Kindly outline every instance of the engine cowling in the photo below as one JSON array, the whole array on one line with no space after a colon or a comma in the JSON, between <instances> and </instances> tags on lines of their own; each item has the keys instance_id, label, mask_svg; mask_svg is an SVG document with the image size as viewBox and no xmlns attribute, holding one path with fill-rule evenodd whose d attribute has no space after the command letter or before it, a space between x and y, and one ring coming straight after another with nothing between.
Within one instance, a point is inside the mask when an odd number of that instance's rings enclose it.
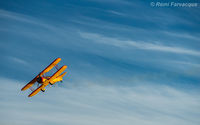
<instances>
[{"instance_id":1,"label":"engine cowling","mask_svg":"<svg viewBox=\"0 0 200 125\"><path fill-rule=\"evenodd\" d=\"M37 78L37 82L39 83L43 83L45 80L46 79L42 77L38 77L40 78Z\"/></svg>"}]
</instances>

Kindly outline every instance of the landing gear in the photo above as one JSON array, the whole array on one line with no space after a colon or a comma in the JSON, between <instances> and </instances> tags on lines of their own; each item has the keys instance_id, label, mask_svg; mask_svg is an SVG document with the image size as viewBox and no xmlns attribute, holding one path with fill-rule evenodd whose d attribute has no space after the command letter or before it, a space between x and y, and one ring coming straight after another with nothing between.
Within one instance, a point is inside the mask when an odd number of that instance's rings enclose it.
<instances>
[{"instance_id":1,"label":"landing gear","mask_svg":"<svg viewBox=\"0 0 200 125\"><path fill-rule=\"evenodd\" d=\"M41 89L42 92L45 92L45 89Z\"/></svg>"}]
</instances>

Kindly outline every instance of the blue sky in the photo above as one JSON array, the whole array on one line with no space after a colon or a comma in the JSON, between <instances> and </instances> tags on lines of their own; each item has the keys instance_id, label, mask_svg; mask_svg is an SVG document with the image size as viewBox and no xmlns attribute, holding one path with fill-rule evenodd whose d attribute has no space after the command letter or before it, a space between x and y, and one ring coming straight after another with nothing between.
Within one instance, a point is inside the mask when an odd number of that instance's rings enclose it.
<instances>
[{"instance_id":1,"label":"blue sky","mask_svg":"<svg viewBox=\"0 0 200 125\"><path fill-rule=\"evenodd\" d=\"M200 100L199 95L200 75L200 14L199 7L150 7L150 1L109 0L84 0L76 1L72 0L64 1L49 0L35 1L18 0L16 1L8 0L6 1L0 1L0 56L1 60L0 65L0 79L1 83L0 90L0 124L10 125L11 124L22 125L43 124L98 125L102 124L111 125L128 125L132 124L149 125L171 124L194 125L200 124ZM32 98L26 97L31 91L21 92L20 89L51 62L57 57L61 57L60 66L64 64L68 66L67 73L63 83L59 83L53 88L48 87L46 93L40 93ZM193 0L189 2L199 2Z\"/></svg>"}]
</instances>

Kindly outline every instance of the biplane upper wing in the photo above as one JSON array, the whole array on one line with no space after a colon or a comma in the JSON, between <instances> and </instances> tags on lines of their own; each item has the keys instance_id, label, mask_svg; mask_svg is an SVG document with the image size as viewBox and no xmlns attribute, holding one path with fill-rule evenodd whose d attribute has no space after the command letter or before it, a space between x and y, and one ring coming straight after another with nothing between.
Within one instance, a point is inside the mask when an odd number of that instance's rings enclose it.
<instances>
[{"instance_id":1,"label":"biplane upper wing","mask_svg":"<svg viewBox=\"0 0 200 125\"><path fill-rule=\"evenodd\" d=\"M39 74L31 81L20 90L22 91L27 90L29 88L36 82L38 77L43 75L49 71L61 61L61 58L58 58L56 59L48 66Z\"/></svg>"},{"instance_id":2,"label":"biplane upper wing","mask_svg":"<svg viewBox=\"0 0 200 125\"><path fill-rule=\"evenodd\" d=\"M55 73L49 78L49 82L53 82L53 80L61 74L67 67L65 64L64 66L63 66Z\"/></svg>"},{"instance_id":3,"label":"biplane upper wing","mask_svg":"<svg viewBox=\"0 0 200 125\"><path fill-rule=\"evenodd\" d=\"M40 76L38 74L36 77L27 84L20 90L22 91L27 90L29 88L36 82L38 77Z\"/></svg>"},{"instance_id":4,"label":"biplane upper wing","mask_svg":"<svg viewBox=\"0 0 200 125\"><path fill-rule=\"evenodd\" d=\"M42 91L40 90L46 87L43 83L41 86L40 86L30 94L29 95L28 97L31 97L35 95L40 91Z\"/></svg>"},{"instance_id":5,"label":"biplane upper wing","mask_svg":"<svg viewBox=\"0 0 200 125\"><path fill-rule=\"evenodd\" d=\"M58 58L56 59L48 66L39 74L41 76L48 72L61 61L61 58Z\"/></svg>"}]
</instances>

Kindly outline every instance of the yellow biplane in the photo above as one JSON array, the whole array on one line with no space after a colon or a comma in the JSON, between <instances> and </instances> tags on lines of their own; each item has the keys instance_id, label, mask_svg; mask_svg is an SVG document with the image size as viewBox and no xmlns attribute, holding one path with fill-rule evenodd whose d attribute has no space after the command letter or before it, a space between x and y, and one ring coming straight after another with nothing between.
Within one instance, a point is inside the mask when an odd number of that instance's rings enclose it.
<instances>
[{"instance_id":1,"label":"yellow biplane","mask_svg":"<svg viewBox=\"0 0 200 125\"><path fill-rule=\"evenodd\" d=\"M68 67L65 65L63 66L59 69L57 66L57 65L61 60L61 58L58 58L56 59L48 66L41 72L32 80L20 90L23 91L29 89L27 88L32 88L33 84L36 82L38 82L38 84L41 84L37 89L33 90L33 92L27 97L31 97L35 95L40 91L44 92L45 91L45 87L50 84L52 85L55 84L55 83L63 80L63 76L68 72L61 73ZM50 71L54 66L57 70L57 72L56 72L51 76L45 76L46 73Z\"/></svg>"}]
</instances>

